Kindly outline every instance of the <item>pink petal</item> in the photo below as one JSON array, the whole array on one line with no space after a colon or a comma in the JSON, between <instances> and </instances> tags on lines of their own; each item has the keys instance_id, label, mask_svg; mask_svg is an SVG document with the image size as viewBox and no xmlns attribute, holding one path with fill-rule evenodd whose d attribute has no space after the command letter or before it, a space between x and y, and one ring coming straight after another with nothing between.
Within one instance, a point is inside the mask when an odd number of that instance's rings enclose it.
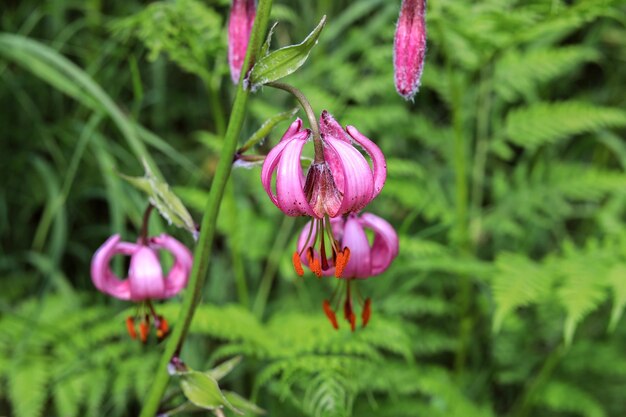
<instances>
[{"instance_id":1,"label":"pink petal","mask_svg":"<svg viewBox=\"0 0 626 417\"><path fill-rule=\"evenodd\" d=\"M139 249L131 256L128 279L130 286L131 300L136 301L141 301L147 299L157 299L164 298L165 288L161 264L157 254L154 250L147 246L139 246Z\"/></svg>"},{"instance_id":2,"label":"pink petal","mask_svg":"<svg viewBox=\"0 0 626 417\"><path fill-rule=\"evenodd\" d=\"M328 212L330 217L335 217L346 213L359 211L367 205L373 198L373 191L374 185L372 173L369 165L361 153L350 144L343 141L326 138L325 143L325 157L332 165L331 170L337 182L337 178L343 178L343 185L339 189L343 189L343 197L341 201L341 206Z\"/></svg>"},{"instance_id":3,"label":"pink petal","mask_svg":"<svg viewBox=\"0 0 626 417\"><path fill-rule=\"evenodd\" d=\"M344 233L342 241L342 245L349 248L350 252L350 257L343 274L343 278L368 278L372 275L371 270L371 251L367 236L356 215L351 215L346 220L344 228Z\"/></svg>"},{"instance_id":4,"label":"pink petal","mask_svg":"<svg viewBox=\"0 0 626 417\"><path fill-rule=\"evenodd\" d=\"M378 146L352 126L347 126L347 131L354 140L367 152L371 159L373 164L374 190L373 194L371 198L375 198L381 191L386 181L387 167L384 155Z\"/></svg>"},{"instance_id":5,"label":"pink petal","mask_svg":"<svg viewBox=\"0 0 626 417\"><path fill-rule=\"evenodd\" d=\"M304 176L302 172L301 164L300 160L303 147L309 137L308 132L306 132L306 137L295 137L294 140L287 141L277 164L276 179L276 204L283 212L289 216L298 216L302 215L315 216L303 191L304 185Z\"/></svg>"},{"instance_id":6,"label":"pink petal","mask_svg":"<svg viewBox=\"0 0 626 417\"><path fill-rule=\"evenodd\" d=\"M111 270L109 265L112 257L117 254L129 255L133 253L137 250L138 246L132 243L120 242L120 235L118 234L112 236L97 250L92 259L91 264L91 277L94 284L97 289L104 293L123 300L129 300L131 297L130 292L130 288L128 280L120 280Z\"/></svg>"},{"instance_id":7,"label":"pink petal","mask_svg":"<svg viewBox=\"0 0 626 417\"><path fill-rule=\"evenodd\" d=\"M396 31L394 39L394 80L398 93L408 100L412 98L417 93L423 68L424 58L426 47L425 4L425 0L403 0L402 3Z\"/></svg>"},{"instance_id":8,"label":"pink petal","mask_svg":"<svg viewBox=\"0 0 626 417\"><path fill-rule=\"evenodd\" d=\"M372 246L371 275L377 275L383 272L387 269L394 258L398 255L399 247L398 237L392 226L385 220L379 217L369 213L363 213L360 218L361 224L365 227L374 230L374 241Z\"/></svg>"},{"instance_id":9,"label":"pink petal","mask_svg":"<svg viewBox=\"0 0 626 417\"><path fill-rule=\"evenodd\" d=\"M325 110L323 110L320 117L320 132L323 137L330 137L350 143L350 140L346 133L342 127L333 117L330 113Z\"/></svg>"},{"instance_id":10,"label":"pink petal","mask_svg":"<svg viewBox=\"0 0 626 417\"><path fill-rule=\"evenodd\" d=\"M228 58L232 80L234 84L238 83L244 60L256 12L256 7L255 0L233 0L228 26Z\"/></svg>"},{"instance_id":11,"label":"pink petal","mask_svg":"<svg viewBox=\"0 0 626 417\"><path fill-rule=\"evenodd\" d=\"M170 251L175 258L175 262L168 274L165 280L164 298L169 298L174 296L186 287L193 262L193 256L190 250L180 242L167 234L163 234L159 236L151 238L151 247L158 249L164 249Z\"/></svg>"},{"instance_id":12,"label":"pink petal","mask_svg":"<svg viewBox=\"0 0 626 417\"><path fill-rule=\"evenodd\" d=\"M272 180L274 173L282 159L285 147L294 141L303 142L302 145L309 139L310 133L309 129L299 130L301 125L301 120L297 119L289 128L281 140L269 153L266 157L262 167L261 176L262 184L266 192L276 206L282 210L277 197L272 188ZM299 176L303 182L303 176L299 158L298 161Z\"/></svg>"}]
</instances>

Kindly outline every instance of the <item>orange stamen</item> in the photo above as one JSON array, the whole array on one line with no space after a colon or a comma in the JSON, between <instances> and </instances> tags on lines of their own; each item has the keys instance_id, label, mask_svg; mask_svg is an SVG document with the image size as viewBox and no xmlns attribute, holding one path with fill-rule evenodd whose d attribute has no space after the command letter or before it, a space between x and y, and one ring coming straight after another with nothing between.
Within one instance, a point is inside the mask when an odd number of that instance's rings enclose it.
<instances>
[{"instance_id":1,"label":"orange stamen","mask_svg":"<svg viewBox=\"0 0 626 417\"><path fill-rule=\"evenodd\" d=\"M362 315L362 327L364 328L367 324L369 321L371 314L371 299L367 298L365 301L363 308Z\"/></svg>"},{"instance_id":2,"label":"orange stamen","mask_svg":"<svg viewBox=\"0 0 626 417\"><path fill-rule=\"evenodd\" d=\"M342 278L344 270L350 258L350 250L348 247L344 247L343 251L339 252L337 255L335 263L335 278Z\"/></svg>"},{"instance_id":3,"label":"orange stamen","mask_svg":"<svg viewBox=\"0 0 626 417\"><path fill-rule=\"evenodd\" d=\"M302 277L304 273L304 271L302 267L301 260L300 256L296 250L293 255L292 260L294 268L298 276Z\"/></svg>"},{"instance_id":4,"label":"orange stamen","mask_svg":"<svg viewBox=\"0 0 626 417\"><path fill-rule=\"evenodd\" d=\"M147 320L147 319L139 323L140 336L140 340L144 343L146 343L148 337L149 331L149 324Z\"/></svg>"},{"instance_id":5,"label":"orange stamen","mask_svg":"<svg viewBox=\"0 0 626 417\"><path fill-rule=\"evenodd\" d=\"M130 316L126 319L126 323L127 331L131 339L136 339L137 335L134 324L134 317Z\"/></svg>"},{"instance_id":6,"label":"orange stamen","mask_svg":"<svg viewBox=\"0 0 626 417\"><path fill-rule=\"evenodd\" d=\"M353 311L352 313L351 311L350 315L349 320L351 328L352 333L353 332L355 331L356 323L356 317Z\"/></svg>"},{"instance_id":7,"label":"orange stamen","mask_svg":"<svg viewBox=\"0 0 626 417\"><path fill-rule=\"evenodd\" d=\"M322 276L322 272L321 267L319 260L314 257L314 255L313 248L309 247L308 249L307 247L307 259L309 263L309 267L314 274L319 278Z\"/></svg>"},{"instance_id":8,"label":"orange stamen","mask_svg":"<svg viewBox=\"0 0 626 417\"><path fill-rule=\"evenodd\" d=\"M159 324L156 333L158 339L162 339L163 338L168 334L169 328L167 320L162 316L158 316L157 319L159 320Z\"/></svg>"},{"instance_id":9,"label":"orange stamen","mask_svg":"<svg viewBox=\"0 0 626 417\"><path fill-rule=\"evenodd\" d=\"M332 309L328 300L324 300L323 305L323 309L326 315L330 321L332 325L336 330L339 328L335 313Z\"/></svg>"}]
</instances>

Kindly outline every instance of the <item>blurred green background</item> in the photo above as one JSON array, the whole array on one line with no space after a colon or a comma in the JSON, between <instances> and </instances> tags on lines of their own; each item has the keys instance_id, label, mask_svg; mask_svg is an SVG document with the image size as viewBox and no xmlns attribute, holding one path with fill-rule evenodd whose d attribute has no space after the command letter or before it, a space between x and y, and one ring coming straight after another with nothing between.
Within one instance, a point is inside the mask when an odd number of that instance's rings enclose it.
<instances>
[{"instance_id":1,"label":"blurred green background","mask_svg":"<svg viewBox=\"0 0 626 417\"><path fill-rule=\"evenodd\" d=\"M303 219L286 218L268 199L260 184L258 167L235 170L223 201L209 278L182 357L195 368L206 369L234 355L243 355L243 363L221 384L253 400L271 416L591 416L623 416L626 412L626 325L621 315L626 304L626 141L626 3L622 0L433 0L427 5L428 48L421 89L412 104L398 97L393 86L392 45L400 1L381 0L276 1L271 15L277 26L272 48L300 42L326 13L329 21L304 68L284 80L303 90L318 113L327 108L343 125L352 124L382 147L388 161L388 180L382 194L366 209L391 221L400 235L400 255L388 271L363 283L360 290L374 299L371 325L354 333L333 330L319 307L333 290L332 280L298 279L290 262ZM183 0L150 3L134 1L4 0L0 8L0 416L137 416L162 348L154 340L144 346L126 336L124 320L135 308L96 292L88 274L92 253L114 232L135 241L147 200L118 174L143 175L142 155L148 154L199 223L234 95L226 61L227 1ZM264 88L251 97L241 143L268 118L297 106L285 93ZM193 247L191 236L152 216L150 234L166 231ZM265 155L289 124L286 120L253 152ZM158 310L174 322L180 299L159 303ZM173 380L163 409L172 408L184 400Z\"/></svg>"}]
</instances>

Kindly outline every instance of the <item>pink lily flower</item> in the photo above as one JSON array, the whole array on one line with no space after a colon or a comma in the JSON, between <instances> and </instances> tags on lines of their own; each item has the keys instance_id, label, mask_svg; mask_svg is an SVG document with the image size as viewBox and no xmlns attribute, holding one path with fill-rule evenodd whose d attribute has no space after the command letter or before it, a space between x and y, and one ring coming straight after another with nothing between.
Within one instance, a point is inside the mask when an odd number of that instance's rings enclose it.
<instances>
[{"instance_id":1,"label":"pink lily flower","mask_svg":"<svg viewBox=\"0 0 626 417\"><path fill-rule=\"evenodd\" d=\"M146 342L151 317L153 318L159 339L165 336L168 330L167 321L155 312L150 300L171 298L184 289L187 283L193 260L192 255L188 248L172 237L165 234L147 239L145 243L136 243L122 242L119 233L112 236L97 250L92 259L91 266L91 275L93 283L99 291L119 299L140 302L148 308L147 314L142 315L140 325L140 336L142 341ZM122 280L113 273L110 267L110 262L113 256L118 254L130 256L130 264L127 278ZM156 250L165 250L171 253L175 259L174 264L165 277ZM132 338L136 337L133 317L129 317L126 324Z\"/></svg>"},{"instance_id":2,"label":"pink lily flower","mask_svg":"<svg viewBox=\"0 0 626 417\"><path fill-rule=\"evenodd\" d=\"M352 126L347 126L346 131L327 111L323 111L320 120L320 133L324 156L318 155L310 166L305 179L301 166L302 151L305 143L311 139L311 132L307 129L302 129L302 121L298 119L292 123L280 141L268 154L263 165L261 177L264 188L274 204L286 214L290 216L308 216L313 218L312 227L325 233L320 234L320 251L324 253L324 234L327 234L329 242L334 251L338 251L332 231L327 223L328 219L350 213L358 212L380 193L386 179L386 164L383 153L374 143ZM328 269L328 264L326 258L322 256L318 272ZM371 166L354 144L361 146L371 159ZM298 256L294 253L294 265L298 274L302 276L302 268L295 263ZM275 175L275 187L271 184Z\"/></svg>"},{"instance_id":3,"label":"pink lily flower","mask_svg":"<svg viewBox=\"0 0 626 417\"><path fill-rule=\"evenodd\" d=\"M248 45L256 13L256 0L233 0L231 10L228 26L228 58L230 69L231 77L234 84L238 84Z\"/></svg>"},{"instance_id":4,"label":"pink lily flower","mask_svg":"<svg viewBox=\"0 0 626 417\"><path fill-rule=\"evenodd\" d=\"M394 42L394 75L395 85L398 93L408 100L412 99L419 89L420 81L423 68L426 45L426 33L425 16L426 0L403 0L397 25Z\"/></svg>"},{"instance_id":5,"label":"pink lily flower","mask_svg":"<svg viewBox=\"0 0 626 417\"><path fill-rule=\"evenodd\" d=\"M343 306L345 318L354 330L356 320L353 308L352 293L355 279L366 279L380 274L386 270L398 254L399 248L398 236L392 226L382 218L369 213L364 213L360 215L350 214L345 219L341 217L330 219L330 223L336 238L331 257L324 253L316 254L310 243L316 241L317 232L310 222L302 231L298 241L298 257L297 262L301 262L312 270L316 275L333 276L342 279L345 287L345 294ZM357 299L362 306L362 318L363 328L368 323L371 312L371 302L369 298L364 301L357 291ZM323 306L326 314L335 328L338 328L337 320L331 304L338 304L340 300L336 300L325 300ZM325 270L320 271L317 256L322 257L330 267ZM371 245L364 229L370 229L374 235ZM340 252L335 246L345 249Z\"/></svg>"}]
</instances>

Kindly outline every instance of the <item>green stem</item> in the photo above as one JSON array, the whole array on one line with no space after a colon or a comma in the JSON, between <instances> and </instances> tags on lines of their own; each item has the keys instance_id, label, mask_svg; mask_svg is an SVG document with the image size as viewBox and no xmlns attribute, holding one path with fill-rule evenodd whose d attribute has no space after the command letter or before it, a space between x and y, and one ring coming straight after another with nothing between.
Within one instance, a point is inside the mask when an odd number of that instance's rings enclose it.
<instances>
[{"instance_id":1,"label":"green stem","mask_svg":"<svg viewBox=\"0 0 626 417\"><path fill-rule=\"evenodd\" d=\"M565 354L566 350L564 346L561 344L554 349L546 359L541 368L535 377L526 387L525 391L520 396L509 413L509 416L516 417L526 417L531 409L534 399L537 393L544 385L548 380Z\"/></svg>"},{"instance_id":2,"label":"green stem","mask_svg":"<svg viewBox=\"0 0 626 417\"><path fill-rule=\"evenodd\" d=\"M318 163L324 162L323 145L321 141L319 125L313 109L309 102L300 90L290 85L279 82L271 82L265 85L286 91L293 95L297 99L307 116L313 135L315 158L315 162Z\"/></svg>"},{"instance_id":3,"label":"green stem","mask_svg":"<svg viewBox=\"0 0 626 417\"><path fill-rule=\"evenodd\" d=\"M468 250L468 191L466 141L463 131L462 93L450 62L448 62L447 74L451 90L454 136L454 156L455 186L456 222L453 234L453 242L460 254L465 254ZM460 286L458 295L459 315L459 344L455 359L455 368L460 375L463 371L465 366L467 349L473 321L469 315L471 296L471 284L469 275L461 275L460 280Z\"/></svg>"},{"instance_id":4,"label":"green stem","mask_svg":"<svg viewBox=\"0 0 626 417\"><path fill-rule=\"evenodd\" d=\"M247 73L247 69L254 63L261 47L268 24L272 4L272 0L259 0L256 16L242 72L225 135L223 145L216 172L211 185L207 204L201 225L201 231L194 254L194 261L187 290L184 295L183 304L174 328L163 353L150 390L146 397L140 417L154 417L158 411L160 402L169 380L168 366L172 358L180 353L181 348L202 293L209 265L210 254L216 227L217 216L228 178L232 168L232 158L235 151L244 120L249 91L243 88L243 79Z\"/></svg>"},{"instance_id":5,"label":"green stem","mask_svg":"<svg viewBox=\"0 0 626 417\"><path fill-rule=\"evenodd\" d=\"M259 319L263 316L269 295L277 270L280 258L290 237L295 221L294 217L284 216L283 220L269 255L268 259L254 303L253 308L253 312Z\"/></svg>"}]
</instances>

